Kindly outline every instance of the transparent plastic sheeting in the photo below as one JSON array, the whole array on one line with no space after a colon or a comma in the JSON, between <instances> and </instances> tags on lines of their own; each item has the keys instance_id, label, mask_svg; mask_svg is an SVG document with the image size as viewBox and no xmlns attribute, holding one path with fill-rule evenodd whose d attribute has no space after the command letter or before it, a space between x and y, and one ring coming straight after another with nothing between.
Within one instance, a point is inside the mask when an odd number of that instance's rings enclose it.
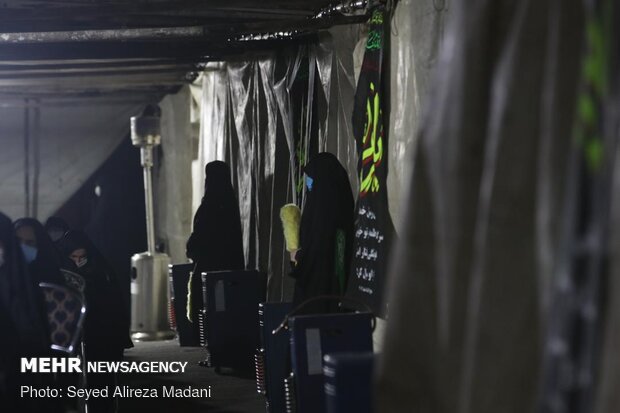
<instances>
[{"instance_id":1,"label":"transparent plastic sheeting","mask_svg":"<svg viewBox=\"0 0 620 413\"><path fill-rule=\"evenodd\" d=\"M164 155L157 157L153 172L156 233L157 243L163 242L173 263L179 263L186 262L186 242L191 231L192 215L192 173L191 168L193 156L192 149L192 138L190 118L190 108L191 98L188 85L182 88L177 94L165 97L159 104L162 111L161 125L162 137L161 147L156 151Z\"/></svg>"},{"instance_id":2,"label":"transparent plastic sheeting","mask_svg":"<svg viewBox=\"0 0 620 413\"><path fill-rule=\"evenodd\" d=\"M378 367L378 412L484 413L537 411L551 275L558 255L558 230L562 217L562 203L579 74L583 11L581 2L553 0L546 2L527 0L516 2L483 0L473 3L462 1L449 1L448 21L423 118L415 153L403 228L395 248L388 290L390 309L383 354ZM411 2L397 13L411 13L409 31L398 24L399 36L422 37L417 31L439 19L443 2ZM414 67L425 64L424 50L412 50ZM401 127L397 113L392 141L403 143L406 139L398 139ZM415 93L400 119L417 110ZM420 87L416 80L402 80L404 90Z\"/></svg>"},{"instance_id":3,"label":"transparent plastic sheeting","mask_svg":"<svg viewBox=\"0 0 620 413\"><path fill-rule=\"evenodd\" d=\"M389 131L389 147L388 200L391 214L396 230L400 232L407 207L404 202L407 192L404 188L408 185L412 167L413 152L417 141L416 137L432 71L436 64L439 46L442 39L451 0L399 0L391 24L391 44L390 59L391 95Z\"/></svg>"},{"instance_id":4,"label":"transparent plastic sheeting","mask_svg":"<svg viewBox=\"0 0 620 413\"><path fill-rule=\"evenodd\" d=\"M351 118L354 92L353 53L359 31L356 26L336 28L322 38L320 44L293 48L258 59L224 64L217 70L210 70L204 73L203 84L201 135L198 159L194 168L194 185L196 189L203 178L201 170L207 162L218 159L228 162L233 172L233 182L237 190L240 206L246 263L248 267L257 268L268 273L268 299L273 302L292 298L293 281L287 276L289 270L289 258L285 248L279 216L279 207L291 202L302 204L303 200L297 197L301 163L295 159L307 159L313 152L326 150L335 153L349 171L353 185L357 185L355 140L351 135ZM202 188L194 197L194 208L202 194Z\"/></svg>"}]
</instances>

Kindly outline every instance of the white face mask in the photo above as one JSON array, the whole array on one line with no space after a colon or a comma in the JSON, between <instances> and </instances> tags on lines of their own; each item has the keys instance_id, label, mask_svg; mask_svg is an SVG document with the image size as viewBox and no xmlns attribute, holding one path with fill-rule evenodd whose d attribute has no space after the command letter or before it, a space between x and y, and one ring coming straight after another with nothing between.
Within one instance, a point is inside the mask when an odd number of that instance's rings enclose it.
<instances>
[{"instance_id":1,"label":"white face mask","mask_svg":"<svg viewBox=\"0 0 620 413\"><path fill-rule=\"evenodd\" d=\"M76 267L81 268L87 264L88 260L87 258L82 258L84 259L79 260Z\"/></svg>"}]
</instances>

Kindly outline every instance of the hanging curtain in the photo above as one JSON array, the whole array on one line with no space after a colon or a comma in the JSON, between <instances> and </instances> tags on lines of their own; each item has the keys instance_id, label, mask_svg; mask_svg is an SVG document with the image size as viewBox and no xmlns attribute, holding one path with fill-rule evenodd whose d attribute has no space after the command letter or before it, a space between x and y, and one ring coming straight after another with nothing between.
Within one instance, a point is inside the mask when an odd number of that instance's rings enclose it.
<instances>
[{"instance_id":1,"label":"hanging curtain","mask_svg":"<svg viewBox=\"0 0 620 413\"><path fill-rule=\"evenodd\" d=\"M390 313L382 356L377 370L378 412L486 413L508 412L521 413L537 411L550 271L558 255L557 243L567 166L579 75L583 20L582 4L577 1L471 1L450 1L451 13L418 139L401 237L395 246L388 295Z\"/></svg>"},{"instance_id":2,"label":"hanging curtain","mask_svg":"<svg viewBox=\"0 0 620 413\"><path fill-rule=\"evenodd\" d=\"M292 298L293 281L288 275L290 269L289 256L285 249L279 214L280 207L291 202L303 205L304 189L302 168L312 155L322 151L329 151L337 155L348 170L354 187L357 183L355 142L351 130L351 117L354 91L353 66L353 49L359 37L357 26L349 26L322 33L318 42L286 48L282 51L243 61L227 62L205 72L203 76L199 154L193 168L194 206L202 195L202 169L209 161L218 159L228 162L231 167L240 205L245 257L248 266L268 273L268 300L273 301L286 301Z\"/></svg>"}]
</instances>

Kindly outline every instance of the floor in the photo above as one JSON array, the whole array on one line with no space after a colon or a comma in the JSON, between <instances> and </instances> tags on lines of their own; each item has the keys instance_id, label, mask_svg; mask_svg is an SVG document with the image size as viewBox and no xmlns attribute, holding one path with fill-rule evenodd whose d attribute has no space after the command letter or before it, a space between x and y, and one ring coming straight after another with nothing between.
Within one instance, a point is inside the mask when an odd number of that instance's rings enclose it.
<instances>
[{"instance_id":1,"label":"floor","mask_svg":"<svg viewBox=\"0 0 620 413\"><path fill-rule=\"evenodd\" d=\"M205 355L203 349L194 347L180 347L175 339L170 341L136 343L135 347L126 351L125 359L129 361L188 361L185 373L125 374L119 374L119 386L128 386L133 389L156 389L160 397L152 399L146 398L121 398L119 404L119 413L132 413L181 412L185 413L202 412L241 413L265 413L265 405L264 398L256 392L255 380L251 372L241 373L224 369L217 375L212 368L200 367L198 363ZM210 389L210 397L167 398L161 397L163 393L162 386L179 388Z\"/></svg>"}]
</instances>

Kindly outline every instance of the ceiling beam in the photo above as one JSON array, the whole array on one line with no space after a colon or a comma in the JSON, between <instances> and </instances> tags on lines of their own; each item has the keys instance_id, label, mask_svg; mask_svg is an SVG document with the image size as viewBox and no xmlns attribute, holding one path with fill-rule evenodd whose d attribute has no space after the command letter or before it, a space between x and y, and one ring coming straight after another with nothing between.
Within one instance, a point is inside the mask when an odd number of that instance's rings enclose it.
<instances>
[{"instance_id":1,"label":"ceiling beam","mask_svg":"<svg viewBox=\"0 0 620 413\"><path fill-rule=\"evenodd\" d=\"M246 34L252 34L303 31L312 31L323 30L335 25L358 23L365 20L367 16L331 16L320 19L300 19L287 21L239 23L233 27L229 24L224 25L167 27L149 28L132 28L124 29L120 28L88 30L51 31L13 32L0 32L0 45L21 44L59 43L109 42L156 41L170 40L211 41L214 45L228 42L233 37Z\"/></svg>"},{"instance_id":2,"label":"ceiling beam","mask_svg":"<svg viewBox=\"0 0 620 413\"><path fill-rule=\"evenodd\" d=\"M85 76L120 75L140 73L144 74L165 73L186 73L199 70L195 65L186 65L160 65L140 66L86 67L80 66L62 65L40 66L36 68L19 66L20 67L6 67L0 66L0 78L45 77Z\"/></svg>"},{"instance_id":3,"label":"ceiling beam","mask_svg":"<svg viewBox=\"0 0 620 413\"><path fill-rule=\"evenodd\" d=\"M0 44L19 44L42 43L67 43L101 41L119 41L142 40L179 39L196 38L207 37L210 33L209 29L203 26L190 26L186 27L150 28L122 29L90 30L64 31L38 32L0 33Z\"/></svg>"}]
</instances>

